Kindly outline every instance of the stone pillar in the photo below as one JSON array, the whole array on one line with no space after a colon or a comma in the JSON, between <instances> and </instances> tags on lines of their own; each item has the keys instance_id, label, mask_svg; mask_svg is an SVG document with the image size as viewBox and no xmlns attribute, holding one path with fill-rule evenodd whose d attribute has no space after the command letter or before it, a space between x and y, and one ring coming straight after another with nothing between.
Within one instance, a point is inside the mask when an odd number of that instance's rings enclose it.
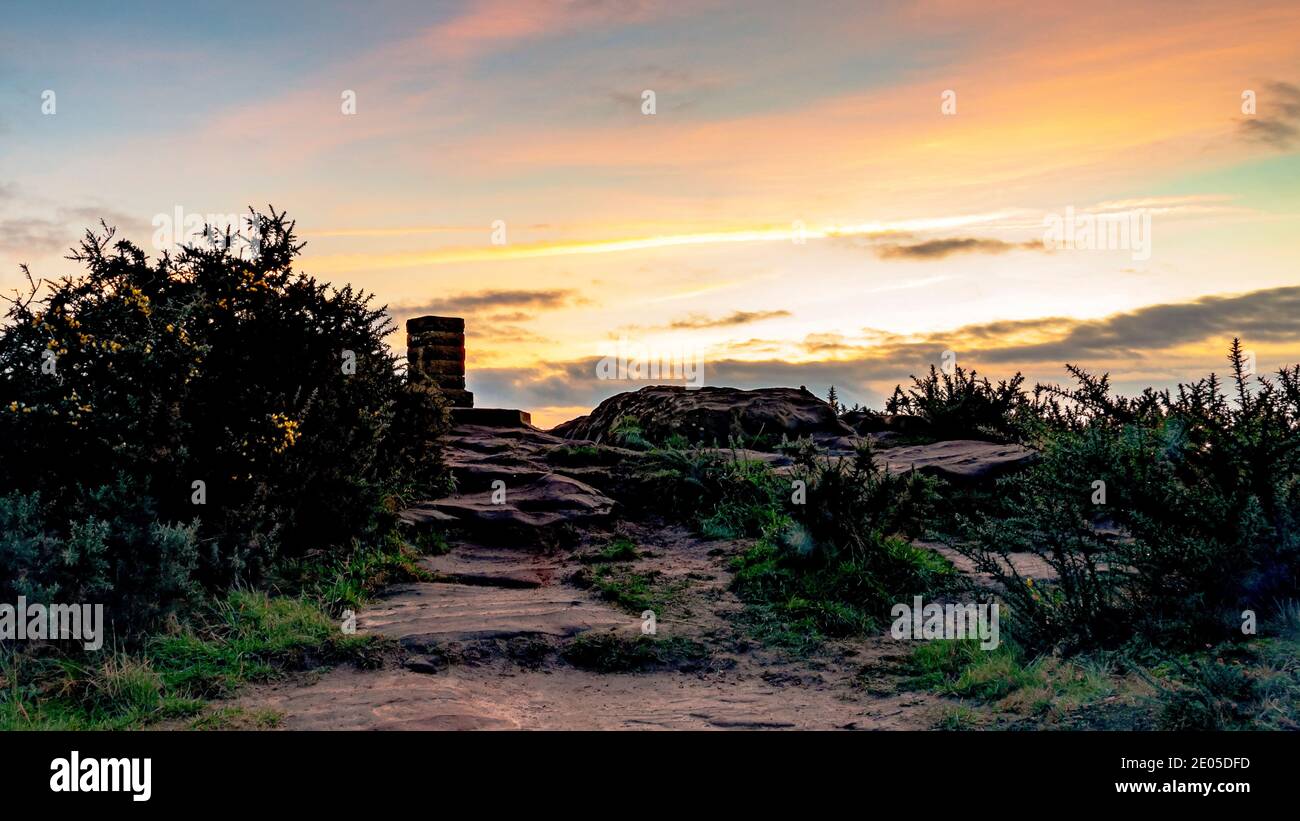
<instances>
[{"instance_id":1,"label":"stone pillar","mask_svg":"<svg viewBox=\"0 0 1300 821\"><path fill-rule=\"evenodd\" d=\"M464 322L462 318L432 316L423 316L407 320L408 378L413 382L432 383L445 395L453 407L468 408L473 407L473 394L465 389L465 345Z\"/></svg>"}]
</instances>

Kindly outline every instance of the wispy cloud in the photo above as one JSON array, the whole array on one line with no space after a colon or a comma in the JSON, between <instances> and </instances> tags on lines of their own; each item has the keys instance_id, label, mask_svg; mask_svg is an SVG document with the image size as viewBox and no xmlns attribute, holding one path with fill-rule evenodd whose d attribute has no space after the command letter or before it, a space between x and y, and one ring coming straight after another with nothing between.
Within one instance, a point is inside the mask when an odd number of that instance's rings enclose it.
<instances>
[{"instance_id":1,"label":"wispy cloud","mask_svg":"<svg viewBox=\"0 0 1300 821\"><path fill-rule=\"evenodd\" d=\"M910 244L890 243L877 244L873 249L881 259L904 259L927 260L942 259L953 255L970 253L999 254L1015 250L1026 250L1045 251L1045 246L1041 241L1009 242L996 239L967 237L933 239Z\"/></svg>"},{"instance_id":2,"label":"wispy cloud","mask_svg":"<svg viewBox=\"0 0 1300 821\"><path fill-rule=\"evenodd\" d=\"M829 240L840 242L853 237L870 237L930 230L940 230L983 223L992 223L1009 216L1010 211L988 213L938 216L851 224L798 225L795 221L784 227L763 226L706 232L670 233L651 236L575 241L519 243L455 247L387 254L336 254L313 256L312 263L317 269L326 271L355 269L360 266L376 270L462 263L570 256L609 254L678 247Z\"/></svg>"},{"instance_id":3,"label":"wispy cloud","mask_svg":"<svg viewBox=\"0 0 1300 821\"><path fill-rule=\"evenodd\" d=\"M0 250L18 256L30 255L34 257L67 250L76 244L88 228L99 229L101 219L111 227L139 231L145 230L146 224L130 216L95 206L56 207L50 216L28 216L0 219ZM0 202L13 196L12 187L0 186Z\"/></svg>"},{"instance_id":4,"label":"wispy cloud","mask_svg":"<svg viewBox=\"0 0 1300 821\"><path fill-rule=\"evenodd\" d=\"M455 59L464 59L526 40L560 34L578 29L629 24L650 19L672 6L657 0L579 0L575 2L531 2L527 0L478 0L467 5L465 11L421 33L417 41L433 55Z\"/></svg>"},{"instance_id":5,"label":"wispy cloud","mask_svg":"<svg viewBox=\"0 0 1300 821\"><path fill-rule=\"evenodd\" d=\"M695 329L731 327L754 323L769 319L792 316L790 312L785 310L771 310L769 311L737 311L722 317L710 317L699 315L693 315L687 318L672 322L668 327L672 329Z\"/></svg>"},{"instance_id":6,"label":"wispy cloud","mask_svg":"<svg viewBox=\"0 0 1300 821\"><path fill-rule=\"evenodd\" d=\"M1287 82L1273 81L1266 84L1264 92L1257 100L1257 115L1243 118L1239 124L1240 132L1246 139L1284 149L1291 147L1300 133L1300 87Z\"/></svg>"},{"instance_id":7,"label":"wispy cloud","mask_svg":"<svg viewBox=\"0 0 1300 821\"><path fill-rule=\"evenodd\" d=\"M545 290L489 290L459 294L417 305L395 306L389 310L396 317L407 317L431 314L472 314L509 308L526 308L535 312L559 309L582 301L575 291L568 289L549 289ZM529 316L526 312L518 311L503 315L505 321L521 321Z\"/></svg>"}]
</instances>

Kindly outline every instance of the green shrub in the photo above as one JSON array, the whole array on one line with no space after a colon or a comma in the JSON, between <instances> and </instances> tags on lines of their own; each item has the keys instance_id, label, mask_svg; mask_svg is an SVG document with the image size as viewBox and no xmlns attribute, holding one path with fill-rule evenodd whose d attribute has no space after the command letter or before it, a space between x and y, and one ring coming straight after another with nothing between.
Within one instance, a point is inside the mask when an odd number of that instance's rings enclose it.
<instances>
[{"instance_id":1,"label":"green shrub","mask_svg":"<svg viewBox=\"0 0 1300 821\"><path fill-rule=\"evenodd\" d=\"M108 601L114 620L126 625L141 623L169 612L175 603L189 599L196 591L192 576L198 563L197 519L188 525L159 523L151 498L133 495L126 480L85 493L63 532L49 521L49 512L41 502L40 493L13 493L0 499L0 594L9 601L22 594L32 601Z\"/></svg>"},{"instance_id":2,"label":"green shrub","mask_svg":"<svg viewBox=\"0 0 1300 821\"><path fill-rule=\"evenodd\" d=\"M789 505L790 514L808 533L813 543L836 554L856 554L875 548L885 536L896 535L912 538L921 535L927 523L935 517L940 498L940 481L917 472L891 473L883 468L868 444L864 443L854 456L828 460L808 455L792 478L805 481L807 496L806 503Z\"/></svg>"},{"instance_id":3,"label":"green shrub","mask_svg":"<svg viewBox=\"0 0 1300 821\"><path fill-rule=\"evenodd\" d=\"M975 438L1002 441L1019 441L1030 437L1038 428L1037 408L1022 389L1023 377L1019 372L1012 379L1000 381L996 387L972 370L968 372L959 366L951 373L941 372L932 365L924 378L912 377L913 385L905 391L898 385L886 405L886 413L917 416L928 422L933 435L941 439Z\"/></svg>"},{"instance_id":4,"label":"green shrub","mask_svg":"<svg viewBox=\"0 0 1300 821\"><path fill-rule=\"evenodd\" d=\"M86 272L54 281L31 281L31 292L10 303L0 335L0 523L0 592L105 603L118 630L130 632L185 601L198 586L210 589L261 578L281 559L320 550L344 553L380 539L393 525L399 498L435 481L440 470L433 438L446 416L441 398L432 389L410 389L383 338L393 329L387 315L352 287L332 288L292 268L302 248L284 214L252 215L261 243L249 253L238 252L230 235L151 261L133 244L89 231L72 257Z\"/></svg>"},{"instance_id":5,"label":"green shrub","mask_svg":"<svg viewBox=\"0 0 1300 821\"><path fill-rule=\"evenodd\" d=\"M788 482L781 482L765 463L742 458L739 452L694 448L655 451L649 463L638 475L641 489L637 495L657 508L670 510L695 523L702 532L713 538L734 538L760 535L780 521L783 501L788 493Z\"/></svg>"},{"instance_id":6,"label":"green shrub","mask_svg":"<svg viewBox=\"0 0 1300 821\"><path fill-rule=\"evenodd\" d=\"M1252 725L1254 717L1253 707L1259 698L1258 682L1240 665L1224 663L1222 659L1197 659L1182 666L1183 679L1177 687L1163 695L1158 720L1159 728L1169 730L1214 730L1239 729Z\"/></svg>"},{"instance_id":7,"label":"green shrub","mask_svg":"<svg viewBox=\"0 0 1300 821\"><path fill-rule=\"evenodd\" d=\"M1300 366L1280 371L1276 380L1260 378L1253 390L1239 345L1235 341L1230 355L1236 391L1230 400L1214 376L1169 393L1149 391L1136 399L1111 398L1106 381L1072 368L1080 384L1076 390L1049 389L1048 414L1057 430L1046 440L1041 460L1029 470L999 483L998 503L966 525L956 546L1001 581L1006 596L1022 619L1025 641L1043 649L1056 645L1068 650L1121 645L1136 636L1161 646L1184 646L1240 636L1242 610L1265 611L1272 603L1293 597L1300 585ZM1016 572L1010 554L1023 551L1037 554L1055 570L1059 578L1051 585L1036 585Z\"/></svg>"},{"instance_id":8,"label":"green shrub","mask_svg":"<svg viewBox=\"0 0 1300 821\"><path fill-rule=\"evenodd\" d=\"M733 590L747 603L774 606L786 622L802 622L827 636L849 636L879 631L887 621L888 612L894 604L918 594L937 592L950 588L956 577L950 565L929 551L914 547L899 538L886 538L870 548L840 555L831 550L806 550L806 537L796 525L792 532L799 535L761 540L734 561Z\"/></svg>"},{"instance_id":9,"label":"green shrub","mask_svg":"<svg viewBox=\"0 0 1300 821\"><path fill-rule=\"evenodd\" d=\"M811 625L820 633L835 637L877 631L893 604L915 595L948 589L956 580L950 564L930 551L912 546L904 537L918 534L934 508L937 482L917 473L889 474L879 467L869 449L862 449L853 459L823 460L810 455L786 484L797 480L805 483L806 498L803 503L786 505L759 542L735 561L734 590L745 601L777 608L786 620Z\"/></svg>"},{"instance_id":10,"label":"green shrub","mask_svg":"<svg viewBox=\"0 0 1300 821\"><path fill-rule=\"evenodd\" d=\"M638 450L650 450L655 446L646 438L639 421L635 416L625 415L618 419L610 431L610 438L616 446Z\"/></svg>"}]
</instances>

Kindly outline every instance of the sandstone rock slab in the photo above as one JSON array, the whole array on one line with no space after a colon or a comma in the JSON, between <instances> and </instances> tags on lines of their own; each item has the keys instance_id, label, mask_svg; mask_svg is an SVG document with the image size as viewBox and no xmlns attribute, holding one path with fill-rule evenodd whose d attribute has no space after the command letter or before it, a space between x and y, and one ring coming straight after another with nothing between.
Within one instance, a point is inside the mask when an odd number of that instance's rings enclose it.
<instances>
[{"instance_id":1,"label":"sandstone rock slab","mask_svg":"<svg viewBox=\"0 0 1300 821\"><path fill-rule=\"evenodd\" d=\"M388 636L416 645L534 636L571 637L591 629L615 629L633 624L635 620L604 605L577 596L578 591L555 587L521 588L464 585L451 583L423 583L395 587L388 596L357 616L357 631Z\"/></svg>"},{"instance_id":2,"label":"sandstone rock slab","mask_svg":"<svg viewBox=\"0 0 1300 821\"><path fill-rule=\"evenodd\" d=\"M614 507L614 501L593 487L573 478L554 473L548 473L513 485L505 479L503 488L433 500L427 504L433 509L452 516L462 525L471 525L525 528L544 528L567 522L578 522L607 517Z\"/></svg>"},{"instance_id":3,"label":"sandstone rock slab","mask_svg":"<svg viewBox=\"0 0 1300 821\"><path fill-rule=\"evenodd\" d=\"M1019 445L993 443L974 440L950 440L929 444L895 448L878 453L878 458L884 462L887 470L894 472L904 472L914 468L920 472L959 482L972 482L992 480L1031 463L1037 458L1037 452Z\"/></svg>"}]
</instances>

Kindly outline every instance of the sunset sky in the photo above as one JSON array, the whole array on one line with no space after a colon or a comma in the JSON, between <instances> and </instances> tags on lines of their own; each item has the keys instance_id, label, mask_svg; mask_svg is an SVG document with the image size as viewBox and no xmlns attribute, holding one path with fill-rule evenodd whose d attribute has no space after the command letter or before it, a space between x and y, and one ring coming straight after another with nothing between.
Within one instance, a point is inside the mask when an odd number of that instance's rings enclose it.
<instances>
[{"instance_id":1,"label":"sunset sky","mask_svg":"<svg viewBox=\"0 0 1300 821\"><path fill-rule=\"evenodd\" d=\"M1300 9L1296 2L1172 3L736 2L482 0L478 2L104 4L6 4L0 27L0 288L17 287L20 262L49 278L76 270L62 255L101 216L150 251L158 214L239 214L250 204L287 209L307 243L303 270L373 291L398 319L429 312L467 318L469 383L479 405L523 407L547 427L637 383L597 380L595 364L612 340L703 353L707 385L801 385L878 408L896 383L925 370L946 350L993 378L1023 370L1031 380L1063 380L1066 361L1108 372L1125 392L1221 372L1229 339L1239 334L1265 371L1300 360ZM1045 219L1068 212L1150 215L1150 251L1045 247ZM492 243L495 221L504 222L505 244ZM342 111L346 91L355 92L355 115ZM643 113L645 90L654 91L655 113Z\"/></svg>"}]
</instances>

